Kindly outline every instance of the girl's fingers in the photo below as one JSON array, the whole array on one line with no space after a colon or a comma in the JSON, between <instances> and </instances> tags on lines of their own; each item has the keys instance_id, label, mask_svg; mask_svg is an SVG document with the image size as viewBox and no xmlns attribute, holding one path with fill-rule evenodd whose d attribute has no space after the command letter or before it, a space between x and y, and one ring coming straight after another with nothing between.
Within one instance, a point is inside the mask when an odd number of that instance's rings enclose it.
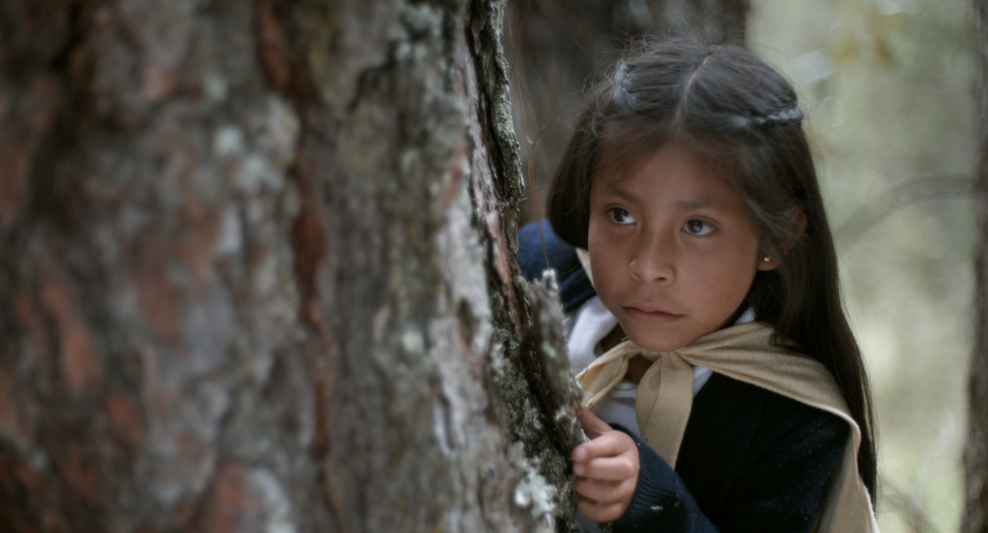
<instances>
[{"instance_id":1,"label":"girl's fingers","mask_svg":"<svg viewBox=\"0 0 988 533\"><path fill-rule=\"evenodd\" d=\"M577 417L584 431L590 439L594 439L603 434L614 431L609 425L598 417L587 408L580 405L577 413Z\"/></svg>"},{"instance_id":2,"label":"girl's fingers","mask_svg":"<svg viewBox=\"0 0 988 533\"><path fill-rule=\"evenodd\" d=\"M625 433L612 430L598 434L594 439L575 448L573 452L574 488L580 497L578 507L583 514L599 522L612 521L622 516L630 504L637 486L640 465L637 447L633 439ZM597 423L591 420L591 424Z\"/></svg>"},{"instance_id":3,"label":"girl's fingers","mask_svg":"<svg viewBox=\"0 0 988 533\"><path fill-rule=\"evenodd\" d=\"M574 461L581 462L590 460L597 457L616 456L624 453L630 450L636 450L636 446L633 439L625 433L612 430L576 447L573 452L572 456Z\"/></svg>"},{"instance_id":4,"label":"girl's fingers","mask_svg":"<svg viewBox=\"0 0 988 533\"><path fill-rule=\"evenodd\" d=\"M622 516L627 508L627 505L622 505L618 503L612 503L606 504L580 497L578 504L578 510L587 517L598 522L608 522L616 520Z\"/></svg>"},{"instance_id":5,"label":"girl's fingers","mask_svg":"<svg viewBox=\"0 0 988 533\"><path fill-rule=\"evenodd\" d=\"M631 478L637 478L638 470L638 466L633 457L628 454L624 454L614 457L600 457L585 462L574 464L574 473L580 476L599 480L616 481L621 481Z\"/></svg>"},{"instance_id":6,"label":"girl's fingers","mask_svg":"<svg viewBox=\"0 0 988 533\"><path fill-rule=\"evenodd\" d=\"M580 497L603 504L621 503L626 507L630 502L634 494L635 485L627 481L615 482L576 477L573 482L574 489Z\"/></svg>"}]
</instances>

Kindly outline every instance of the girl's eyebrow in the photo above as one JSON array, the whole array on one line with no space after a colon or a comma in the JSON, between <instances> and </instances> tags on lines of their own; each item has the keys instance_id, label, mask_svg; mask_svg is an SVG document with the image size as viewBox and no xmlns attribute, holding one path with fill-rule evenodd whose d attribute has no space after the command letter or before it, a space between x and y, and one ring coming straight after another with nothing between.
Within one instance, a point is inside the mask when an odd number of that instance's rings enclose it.
<instances>
[{"instance_id":1,"label":"girl's eyebrow","mask_svg":"<svg viewBox=\"0 0 988 533\"><path fill-rule=\"evenodd\" d=\"M677 202L677 207L684 209L703 209L716 208L717 206L710 198L700 198L698 199L688 200Z\"/></svg>"},{"instance_id":2,"label":"girl's eyebrow","mask_svg":"<svg viewBox=\"0 0 988 533\"><path fill-rule=\"evenodd\" d=\"M626 201L631 202L637 200L636 196L620 186L620 181L614 180L606 185L606 191Z\"/></svg>"},{"instance_id":3,"label":"girl's eyebrow","mask_svg":"<svg viewBox=\"0 0 988 533\"><path fill-rule=\"evenodd\" d=\"M693 199L689 199L676 202L678 208L687 210L692 209L707 209L716 208L720 205L709 197L704 196ZM608 193L618 197L628 202L633 202L639 200L636 195L621 187L619 182L612 182L607 185L606 189Z\"/></svg>"}]
</instances>

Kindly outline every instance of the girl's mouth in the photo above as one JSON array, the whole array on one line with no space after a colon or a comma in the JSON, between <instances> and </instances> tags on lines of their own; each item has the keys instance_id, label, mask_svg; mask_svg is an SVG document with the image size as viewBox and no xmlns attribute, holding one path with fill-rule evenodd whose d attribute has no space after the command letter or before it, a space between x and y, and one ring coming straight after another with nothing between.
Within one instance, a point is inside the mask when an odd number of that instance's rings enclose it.
<instances>
[{"instance_id":1,"label":"girl's mouth","mask_svg":"<svg viewBox=\"0 0 988 533\"><path fill-rule=\"evenodd\" d=\"M683 316L659 310L653 310L647 311L637 307L623 306L624 310L630 318L643 323L654 325L660 325L669 323L678 319Z\"/></svg>"}]
</instances>

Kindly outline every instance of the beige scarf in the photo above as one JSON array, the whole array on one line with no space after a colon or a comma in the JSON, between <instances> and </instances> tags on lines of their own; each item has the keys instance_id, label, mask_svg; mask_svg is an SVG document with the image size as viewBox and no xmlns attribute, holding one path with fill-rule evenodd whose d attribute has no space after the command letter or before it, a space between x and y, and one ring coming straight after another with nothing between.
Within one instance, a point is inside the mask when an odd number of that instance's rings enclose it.
<instances>
[{"instance_id":1,"label":"beige scarf","mask_svg":"<svg viewBox=\"0 0 988 533\"><path fill-rule=\"evenodd\" d=\"M838 416L850 425L852 436L846 446L814 531L825 533L879 533L868 492L858 472L857 457L861 441L861 431L851 415L836 381L822 364L810 358L793 354L769 343L774 329L764 323L748 323L713 332L678 350L660 353L645 350L630 341L622 342L595 360L576 378L584 391L584 404L591 408L615 386L624 379L630 359L639 354L654 362L640 380L636 400L636 412L645 442L674 469L692 405L693 365L705 367L735 379L758 386ZM580 254L586 272L591 275L585 253Z\"/></svg>"}]
</instances>

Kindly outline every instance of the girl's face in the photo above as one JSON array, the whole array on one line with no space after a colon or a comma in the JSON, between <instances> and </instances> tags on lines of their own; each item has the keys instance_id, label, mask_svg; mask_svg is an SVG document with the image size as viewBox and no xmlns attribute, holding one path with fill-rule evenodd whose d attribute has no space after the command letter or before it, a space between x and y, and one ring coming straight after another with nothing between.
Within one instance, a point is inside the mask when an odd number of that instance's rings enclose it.
<instances>
[{"instance_id":1,"label":"girl's face","mask_svg":"<svg viewBox=\"0 0 988 533\"><path fill-rule=\"evenodd\" d=\"M693 152L676 142L667 142L630 175L620 178L603 173L591 182L588 246L595 288L604 305L615 315L628 338L643 348L655 351L669 351L681 348L701 336L724 327L741 305L752 283L757 270L770 270L776 267L775 259L764 261L750 211L740 197Z\"/></svg>"}]
</instances>

